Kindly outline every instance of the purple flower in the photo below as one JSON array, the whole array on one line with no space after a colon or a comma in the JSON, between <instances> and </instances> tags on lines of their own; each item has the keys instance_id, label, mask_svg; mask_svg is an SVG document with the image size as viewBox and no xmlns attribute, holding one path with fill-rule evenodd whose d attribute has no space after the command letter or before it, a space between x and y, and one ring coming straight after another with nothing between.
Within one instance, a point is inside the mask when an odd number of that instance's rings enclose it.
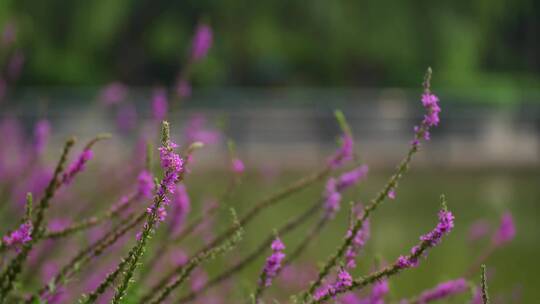
<instances>
[{"instance_id":1,"label":"purple flower","mask_svg":"<svg viewBox=\"0 0 540 304\"><path fill-rule=\"evenodd\" d=\"M348 247L345 255L346 267L352 269L356 267L356 262L355 260L360 251L365 245L370 235L370 226L369 219L367 219L362 223L362 227L358 230L356 234L352 240L352 244ZM347 232L347 237L350 237L352 233L351 228ZM361 217L364 211L361 211L356 217Z\"/></svg>"},{"instance_id":2,"label":"purple flower","mask_svg":"<svg viewBox=\"0 0 540 304\"><path fill-rule=\"evenodd\" d=\"M152 197L152 194L154 186L153 178L152 174L148 171L146 170L142 170L144 171L141 171L138 177L138 188L137 193L142 196L146 198L148 198Z\"/></svg>"},{"instance_id":3,"label":"purple flower","mask_svg":"<svg viewBox=\"0 0 540 304\"><path fill-rule=\"evenodd\" d=\"M64 172L61 180L61 184L63 184L67 185L71 183L76 174L84 170L86 166L86 164L93 156L93 152L89 149L85 149L80 155L77 160L70 164L66 172Z\"/></svg>"},{"instance_id":4,"label":"purple flower","mask_svg":"<svg viewBox=\"0 0 540 304\"><path fill-rule=\"evenodd\" d=\"M186 80L184 79L180 79L177 84L176 88L176 92L179 97L184 98L191 96L191 87L190 83Z\"/></svg>"},{"instance_id":5,"label":"purple flower","mask_svg":"<svg viewBox=\"0 0 540 304\"><path fill-rule=\"evenodd\" d=\"M202 59L207 55L208 51L212 45L213 37L212 33L212 29L206 24L200 24L197 28L194 36L192 42L192 46L191 57L193 61L198 61Z\"/></svg>"},{"instance_id":6,"label":"purple flower","mask_svg":"<svg viewBox=\"0 0 540 304\"><path fill-rule=\"evenodd\" d=\"M233 158L231 162L231 169L234 173L238 174L242 174L244 172L245 168L244 163L238 158Z\"/></svg>"},{"instance_id":7,"label":"purple flower","mask_svg":"<svg viewBox=\"0 0 540 304\"><path fill-rule=\"evenodd\" d=\"M167 214L165 207L170 204L170 200L167 194L172 194L175 192L176 184L179 181L180 175L184 169L184 160L172 150L178 146L170 141L166 145L159 148L160 156L160 162L163 169L165 170L165 174L156 193L158 199L162 200L163 204L160 205L156 211L157 218L160 222L164 221ZM147 209L147 213L153 213L156 207L156 203Z\"/></svg>"},{"instance_id":8,"label":"purple flower","mask_svg":"<svg viewBox=\"0 0 540 304\"><path fill-rule=\"evenodd\" d=\"M113 82L108 85L101 90L99 99L106 105L110 105L117 104L124 100L127 95L127 87L123 84L119 82Z\"/></svg>"},{"instance_id":9,"label":"purple flower","mask_svg":"<svg viewBox=\"0 0 540 304\"><path fill-rule=\"evenodd\" d=\"M6 235L2 238L2 242L3 242L5 246L10 247L18 246L24 244L32 240L31 236L33 227L31 223L30 222L26 222L22 224L21 224L18 229Z\"/></svg>"},{"instance_id":10,"label":"purple flower","mask_svg":"<svg viewBox=\"0 0 540 304\"><path fill-rule=\"evenodd\" d=\"M482 292L480 287L476 287L473 293L473 297L471 303L472 304L482 304L484 303L482 297Z\"/></svg>"},{"instance_id":11,"label":"purple flower","mask_svg":"<svg viewBox=\"0 0 540 304\"><path fill-rule=\"evenodd\" d=\"M118 108L116 119L117 126L121 132L127 132L135 128L137 124L137 112L135 106L132 104L124 104Z\"/></svg>"},{"instance_id":12,"label":"purple flower","mask_svg":"<svg viewBox=\"0 0 540 304\"><path fill-rule=\"evenodd\" d=\"M438 125L440 120L439 119L439 114L441 110L439 104L439 100L437 96L433 94L427 92L422 95L422 103L424 107L428 110L428 112L424 117L424 121L426 125L430 127Z\"/></svg>"},{"instance_id":13,"label":"purple flower","mask_svg":"<svg viewBox=\"0 0 540 304\"><path fill-rule=\"evenodd\" d=\"M433 94L426 90L422 96L422 103L427 112L424 116L421 126L415 126L414 131L416 135L415 138L423 138L426 140L430 140L430 134L429 130L430 128L438 125L440 121L439 115L441 111L439 104L439 100L437 96ZM412 143L415 147L419 145L418 139L414 139Z\"/></svg>"},{"instance_id":14,"label":"purple flower","mask_svg":"<svg viewBox=\"0 0 540 304\"><path fill-rule=\"evenodd\" d=\"M459 279L445 282L438 285L432 289L422 292L418 299L418 304L423 304L442 299L464 292L468 290L468 285L466 280L462 278Z\"/></svg>"},{"instance_id":15,"label":"purple flower","mask_svg":"<svg viewBox=\"0 0 540 304\"><path fill-rule=\"evenodd\" d=\"M499 227L492 239L493 244L496 246L501 246L511 241L515 236L516 231L513 219L511 213L507 212L501 218L501 222Z\"/></svg>"},{"instance_id":16,"label":"purple flower","mask_svg":"<svg viewBox=\"0 0 540 304\"><path fill-rule=\"evenodd\" d=\"M323 196L325 200L325 207L328 216L333 217L340 207L341 197L342 199L341 192L354 185L366 177L368 170L368 165L363 165L353 170L343 174L337 179L332 177L328 179Z\"/></svg>"},{"instance_id":17,"label":"purple flower","mask_svg":"<svg viewBox=\"0 0 540 304\"><path fill-rule=\"evenodd\" d=\"M199 268L195 272L191 280L191 290L195 292L197 292L201 290L206 284L208 280L208 276L207 273Z\"/></svg>"},{"instance_id":18,"label":"purple flower","mask_svg":"<svg viewBox=\"0 0 540 304\"><path fill-rule=\"evenodd\" d=\"M155 90L153 95L152 102L153 118L158 121L160 121L164 120L167 113L168 108L168 104L166 92L163 88L160 88Z\"/></svg>"},{"instance_id":19,"label":"purple flower","mask_svg":"<svg viewBox=\"0 0 540 304\"><path fill-rule=\"evenodd\" d=\"M185 251L181 249L177 248L177 249L172 250L170 254L170 258L174 266L184 265L188 262L189 258L189 257Z\"/></svg>"},{"instance_id":20,"label":"purple flower","mask_svg":"<svg viewBox=\"0 0 540 304\"><path fill-rule=\"evenodd\" d=\"M325 208L327 216L333 217L340 207L341 198L341 194L337 189L337 180L332 177L328 179L326 184L324 194L323 194L325 201Z\"/></svg>"},{"instance_id":21,"label":"purple flower","mask_svg":"<svg viewBox=\"0 0 540 304\"><path fill-rule=\"evenodd\" d=\"M369 299L370 300L369 304L384 304L384 297L389 291L388 281L384 279L383 280L377 281L373 286Z\"/></svg>"},{"instance_id":22,"label":"purple flower","mask_svg":"<svg viewBox=\"0 0 540 304\"><path fill-rule=\"evenodd\" d=\"M329 161L329 165L333 168L336 168L340 166L345 162L351 160L353 157L353 151L354 145L352 137L348 134L343 134L341 142L341 146L335 154L331 157Z\"/></svg>"},{"instance_id":23,"label":"purple flower","mask_svg":"<svg viewBox=\"0 0 540 304\"><path fill-rule=\"evenodd\" d=\"M272 279L276 276L282 265L282 262L285 257L284 251L285 247L281 240L277 237L271 244L271 248L273 252L267 259L263 270L264 276L264 282L261 282L266 286L270 286L272 282Z\"/></svg>"},{"instance_id":24,"label":"purple flower","mask_svg":"<svg viewBox=\"0 0 540 304\"><path fill-rule=\"evenodd\" d=\"M50 134L50 129L51 129L49 121L45 119L42 119L37 122L34 128L34 150L36 154L37 155L41 155L45 148Z\"/></svg>"},{"instance_id":25,"label":"purple flower","mask_svg":"<svg viewBox=\"0 0 540 304\"><path fill-rule=\"evenodd\" d=\"M336 185L337 191L342 191L349 187L353 186L354 185L367 176L368 170L369 170L367 165L363 165L351 171L345 173L340 176Z\"/></svg>"},{"instance_id":26,"label":"purple flower","mask_svg":"<svg viewBox=\"0 0 540 304\"><path fill-rule=\"evenodd\" d=\"M315 292L314 297L315 300L318 300L329 295L333 297L337 294L344 291L348 287L352 286L353 280L350 274L344 269L340 269L336 280L334 284L329 285Z\"/></svg>"},{"instance_id":27,"label":"purple flower","mask_svg":"<svg viewBox=\"0 0 540 304\"><path fill-rule=\"evenodd\" d=\"M444 209L439 211L439 222L434 230L420 237L420 240L425 244L426 248L430 248L435 246L440 243L443 236L448 234L452 230L454 226L454 218L453 214L449 211ZM418 264L418 258L411 256L400 256L397 261L398 268L405 268L416 267ZM421 248L418 246L414 246L411 250L411 255L416 255Z\"/></svg>"},{"instance_id":28,"label":"purple flower","mask_svg":"<svg viewBox=\"0 0 540 304\"><path fill-rule=\"evenodd\" d=\"M396 194L395 189L391 189L388 193L388 198L392 199L393 201L396 198Z\"/></svg>"}]
</instances>

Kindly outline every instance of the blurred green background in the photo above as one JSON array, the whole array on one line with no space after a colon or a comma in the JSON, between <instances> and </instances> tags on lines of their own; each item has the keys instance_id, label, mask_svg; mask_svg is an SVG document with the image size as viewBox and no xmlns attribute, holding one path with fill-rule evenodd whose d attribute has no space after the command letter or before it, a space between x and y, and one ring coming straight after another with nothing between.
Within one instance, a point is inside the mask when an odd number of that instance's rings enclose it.
<instances>
[{"instance_id":1,"label":"blurred green background","mask_svg":"<svg viewBox=\"0 0 540 304\"><path fill-rule=\"evenodd\" d=\"M107 0L85 1L50 0L44 1L22 1L0 0L0 27L11 21L17 26L17 47L23 50L27 59L21 81L22 85L100 85L117 79L131 85L171 84L185 61L192 33L199 21L207 22L213 27L215 42L207 60L196 66L193 72L194 83L210 86L305 86L417 87L419 76L411 71L422 71L431 64L437 74L437 86L444 88L476 90L498 93L493 96L505 95L504 102L512 102L517 91L540 86L540 41L540 2L532 0L512 1L495 0L485 1L325 1L233 1Z\"/></svg>"}]
</instances>

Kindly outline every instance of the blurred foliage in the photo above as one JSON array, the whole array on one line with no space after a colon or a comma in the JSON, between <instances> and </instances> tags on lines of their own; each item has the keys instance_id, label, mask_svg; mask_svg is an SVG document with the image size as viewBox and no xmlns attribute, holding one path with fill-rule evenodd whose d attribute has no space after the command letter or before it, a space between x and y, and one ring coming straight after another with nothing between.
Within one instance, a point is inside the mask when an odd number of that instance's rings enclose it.
<instances>
[{"instance_id":1,"label":"blurred foliage","mask_svg":"<svg viewBox=\"0 0 540 304\"><path fill-rule=\"evenodd\" d=\"M465 1L407 1L379 0L357 1L246 1L107 0L81 1L53 0L32 1L0 0L0 27L12 20L18 27L17 47L24 50L28 62L20 82L31 85L99 85L116 79L135 85L172 84L185 59L193 30L199 21L209 22L214 29L215 43L208 59L193 70L195 83L216 86L232 85L263 86L417 86L426 66L432 65L437 73L437 85L451 88L468 89L477 88L494 90L495 95L510 99L520 88L538 86L540 67L540 2L532 0L513 1L495 0Z\"/></svg>"}]
</instances>

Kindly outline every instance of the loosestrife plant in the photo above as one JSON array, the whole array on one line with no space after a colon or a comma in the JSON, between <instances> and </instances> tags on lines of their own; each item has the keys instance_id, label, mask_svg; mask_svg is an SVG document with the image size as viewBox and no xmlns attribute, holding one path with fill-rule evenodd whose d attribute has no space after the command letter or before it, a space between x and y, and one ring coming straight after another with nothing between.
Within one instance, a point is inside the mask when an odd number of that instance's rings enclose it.
<instances>
[{"instance_id":1,"label":"loosestrife plant","mask_svg":"<svg viewBox=\"0 0 540 304\"><path fill-rule=\"evenodd\" d=\"M243 186L242 181L251 177L251 162L245 163L232 140L228 140L229 154L225 163L227 183L224 190L202 208L196 186L191 186L189 166L197 148L218 143L226 135L206 126L206 119L199 114L190 118L184 130L184 144L180 146L172 141L168 122L162 121L161 145L156 149L146 134L138 153L145 158L107 171L107 178L98 178L96 183L114 184L113 170L123 182L95 195L82 194L76 186L101 154L93 145L110 135L100 135L88 142L77 156L69 161L75 139L67 140L55 169L48 174L43 156L47 151L52 125L45 117L36 122L31 143L27 145L14 119L0 123L0 130L10 138L9 149L0 146L0 199L20 197L20 191L28 192L24 209L18 204L17 220L7 225L0 239L0 252L3 261L0 276L0 303L71 303L78 299L82 303L109 302L114 303L187 303L195 300L205 303L217 296L230 303L249 301L261 303L273 296L275 300L289 297L297 303L320 303L335 301L341 303L384 304L392 288L392 277L420 265L454 228L455 215L447 208L444 196L436 226L421 237L416 245L384 263L378 263L372 272L359 276L365 249L370 243L373 214L386 199L398 200L398 184L408 170L413 157L430 138L432 129L440 124L441 107L438 98L431 90L431 69L424 78L424 89L420 101L425 113L416 126L405 157L380 191L367 204L355 199L350 202L349 221L337 248L322 264L320 270L294 287L283 288L283 273L307 265L313 268L314 262L304 258L310 251L326 245L319 238L330 223L338 221L348 189L361 189L361 182L367 178L368 166L358 161L353 132L341 110L334 113L341 130L337 150L311 174L248 204L238 216L234 210L237 190ZM487 281L484 264L492 253L508 244L515 236L516 230L511 213L505 213L484 249L459 278L419 288L417 295L403 295L401 303L427 303L456 296L469 297L473 303L489 303ZM178 97L189 96L189 67L205 59L212 44L212 29L202 22L196 29L185 70L180 73L176 89ZM317 186L320 196L308 204L301 204L299 214L283 214L281 222L259 224L270 209L303 190ZM67 204L69 199L86 197L97 202L89 209L79 213L62 212L66 225L54 227L50 209L72 208L83 204ZM152 128L167 117L169 107L166 88L156 88L152 96ZM105 88L98 99L108 107L122 104L128 97L127 87L116 81ZM253 249L242 242L243 234L255 230L264 236ZM238 274L251 268L258 269L258 277L253 277L250 284L238 281ZM220 218L228 210L232 210L233 223L221 229ZM8 166L13 151L28 156ZM46 278L40 280L33 269L46 269ZM211 195L213 179L205 184L205 195ZM480 284L470 279L482 269ZM159 154L159 170L153 162L153 153ZM491 231L483 228L482 233L474 233L478 239ZM206 267L215 262L222 267ZM86 240L83 246L78 243L80 239Z\"/></svg>"}]
</instances>

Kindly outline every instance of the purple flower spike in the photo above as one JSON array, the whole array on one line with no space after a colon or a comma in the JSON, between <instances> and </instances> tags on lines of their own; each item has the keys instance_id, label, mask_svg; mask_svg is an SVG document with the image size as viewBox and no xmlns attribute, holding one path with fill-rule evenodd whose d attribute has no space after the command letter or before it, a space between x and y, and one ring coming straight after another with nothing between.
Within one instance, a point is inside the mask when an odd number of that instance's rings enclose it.
<instances>
[{"instance_id":1,"label":"purple flower spike","mask_svg":"<svg viewBox=\"0 0 540 304\"><path fill-rule=\"evenodd\" d=\"M513 219L511 213L507 212L502 216L500 225L497 231L493 237L492 241L495 246L501 246L506 244L512 240L515 236L516 231Z\"/></svg>"},{"instance_id":2,"label":"purple flower spike","mask_svg":"<svg viewBox=\"0 0 540 304\"><path fill-rule=\"evenodd\" d=\"M366 219L363 223L361 229L358 230L352 241L352 243L347 249L345 254L346 268L352 269L356 267L356 262L355 260L361 250L362 250L370 236L370 226L369 219ZM347 238L352 234L351 228L347 232ZM363 208L362 210L357 216L359 219L363 214Z\"/></svg>"},{"instance_id":3,"label":"purple flower spike","mask_svg":"<svg viewBox=\"0 0 540 304\"><path fill-rule=\"evenodd\" d=\"M137 193L143 197L148 198L152 197L152 194L154 186L153 178L152 174L148 171L146 170L142 170L138 177L138 188Z\"/></svg>"},{"instance_id":4,"label":"purple flower spike","mask_svg":"<svg viewBox=\"0 0 540 304\"><path fill-rule=\"evenodd\" d=\"M21 224L19 228L18 229L3 237L2 240L5 246L9 247L18 246L26 243L30 241L31 241L32 228L33 228L31 223L30 222L26 222L26 223Z\"/></svg>"},{"instance_id":5,"label":"purple flower spike","mask_svg":"<svg viewBox=\"0 0 540 304\"><path fill-rule=\"evenodd\" d=\"M331 157L329 161L329 165L333 168L336 168L340 166L347 161L351 160L353 157L353 151L354 145L353 140L351 136L347 134L346 134L342 136L342 142L341 146L335 154Z\"/></svg>"},{"instance_id":6,"label":"purple flower spike","mask_svg":"<svg viewBox=\"0 0 540 304\"><path fill-rule=\"evenodd\" d=\"M453 229L454 225L454 218L453 214L449 211L444 209L439 211L439 222L435 229L428 233L420 237L420 240L429 248L433 247L439 244L443 236L448 234ZM418 264L418 258L406 256L400 256L396 262L399 268L405 268L416 267ZM420 249L418 246L414 246L411 250L411 254L413 255L417 254Z\"/></svg>"},{"instance_id":7,"label":"purple flower spike","mask_svg":"<svg viewBox=\"0 0 540 304\"><path fill-rule=\"evenodd\" d=\"M93 152L89 149L85 149L80 155L76 161L69 165L67 171L63 174L61 183L67 185L71 183L76 174L84 170L86 166L86 164L93 156Z\"/></svg>"},{"instance_id":8,"label":"purple flower spike","mask_svg":"<svg viewBox=\"0 0 540 304\"><path fill-rule=\"evenodd\" d=\"M333 217L340 208L340 204L342 197L341 192L354 185L363 179L367 176L368 169L368 165L363 165L349 172L343 174L337 179L332 177L328 179L323 196L325 200L325 208L327 212L327 216Z\"/></svg>"},{"instance_id":9,"label":"purple flower spike","mask_svg":"<svg viewBox=\"0 0 540 304\"><path fill-rule=\"evenodd\" d=\"M264 276L264 285L268 287L272 284L272 279L276 276L278 271L282 268L282 262L285 257L284 251L285 247L281 240L277 236L276 239L272 242L271 247L273 252L267 259L263 270Z\"/></svg>"},{"instance_id":10,"label":"purple flower spike","mask_svg":"<svg viewBox=\"0 0 540 304\"><path fill-rule=\"evenodd\" d=\"M337 294L344 291L348 287L352 286L353 280L350 274L346 270L342 269L338 272L338 276L335 283L328 286L314 293L314 300L318 300L328 295L333 297Z\"/></svg>"},{"instance_id":11,"label":"purple flower spike","mask_svg":"<svg viewBox=\"0 0 540 304\"><path fill-rule=\"evenodd\" d=\"M334 178L329 178L326 184L324 195L325 203L325 207L327 216L333 217L340 207L341 198L342 198L340 193L337 189L337 180Z\"/></svg>"},{"instance_id":12,"label":"purple flower spike","mask_svg":"<svg viewBox=\"0 0 540 304\"><path fill-rule=\"evenodd\" d=\"M340 176L338 181L336 187L338 191L342 191L354 185L366 177L369 169L367 165L363 165L349 172L344 173Z\"/></svg>"},{"instance_id":13,"label":"purple flower spike","mask_svg":"<svg viewBox=\"0 0 540 304\"><path fill-rule=\"evenodd\" d=\"M388 198L394 200L396 197L396 193L394 189L391 189L388 193Z\"/></svg>"},{"instance_id":14,"label":"purple flower spike","mask_svg":"<svg viewBox=\"0 0 540 304\"><path fill-rule=\"evenodd\" d=\"M415 126L414 131L416 135L415 138L424 138L424 140L430 140L430 134L429 130L430 128L438 125L440 121L439 115L441 111L439 104L439 100L437 96L429 92L427 89L422 96L422 103L427 112L424 116L421 126ZM418 139L414 139L412 143L413 146L418 146L419 144Z\"/></svg>"},{"instance_id":15,"label":"purple flower spike","mask_svg":"<svg viewBox=\"0 0 540 304\"><path fill-rule=\"evenodd\" d=\"M430 290L425 291L419 296L418 301L419 304L423 304L431 302L438 300L447 298L454 295L468 291L468 285L466 280L462 278L459 279L445 282L438 285Z\"/></svg>"},{"instance_id":16,"label":"purple flower spike","mask_svg":"<svg viewBox=\"0 0 540 304\"><path fill-rule=\"evenodd\" d=\"M191 55L193 61L198 61L202 59L207 55L208 51L212 45L213 39L212 29L208 25L204 24L200 24L197 28L194 36L192 42L192 51Z\"/></svg>"},{"instance_id":17,"label":"purple flower spike","mask_svg":"<svg viewBox=\"0 0 540 304\"><path fill-rule=\"evenodd\" d=\"M164 120L167 113L168 108L168 104L166 92L164 89L158 89L154 91L152 103L153 117L156 121L160 121Z\"/></svg>"},{"instance_id":18,"label":"purple flower spike","mask_svg":"<svg viewBox=\"0 0 540 304\"><path fill-rule=\"evenodd\" d=\"M376 282L373 286L370 297L369 298L369 304L384 304L384 296L389 292L389 288L388 281L384 279L383 280Z\"/></svg>"},{"instance_id":19,"label":"purple flower spike","mask_svg":"<svg viewBox=\"0 0 540 304\"><path fill-rule=\"evenodd\" d=\"M156 212L158 219L160 222L164 221L167 214L165 206L169 205L171 199L166 195L175 193L176 185L184 168L184 160L172 150L178 146L175 143L169 142L166 145L159 148L160 156L160 162L162 167L165 171L165 175L162 180L160 186L157 191L156 195L163 200L163 204L159 206ZM151 205L153 206L146 209L148 213L153 213L155 205Z\"/></svg>"},{"instance_id":20,"label":"purple flower spike","mask_svg":"<svg viewBox=\"0 0 540 304\"><path fill-rule=\"evenodd\" d=\"M231 169L234 173L238 174L242 174L244 172L245 168L244 163L238 158L234 158L231 163Z\"/></svg>"}]
</instances>

